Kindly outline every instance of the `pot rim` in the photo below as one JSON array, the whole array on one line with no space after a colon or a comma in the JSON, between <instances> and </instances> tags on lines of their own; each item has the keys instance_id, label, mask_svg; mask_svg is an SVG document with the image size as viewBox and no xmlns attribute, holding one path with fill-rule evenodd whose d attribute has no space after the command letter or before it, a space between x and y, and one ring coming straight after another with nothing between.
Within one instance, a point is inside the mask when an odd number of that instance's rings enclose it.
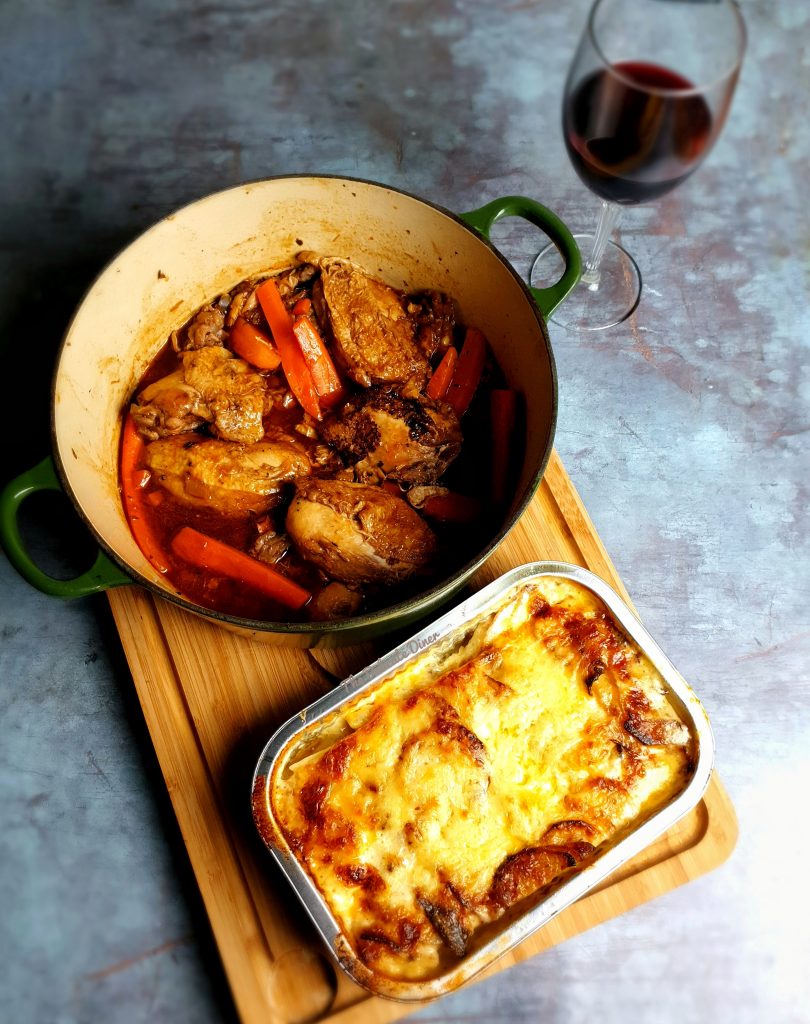
<instances>
[{"instance_id":1,"label":"pot rim","mask_svg":"<svg viewBox=\"0 0 810 1024\"><path fill-rule=\"evenodd\" d=\"M207 194L176 208L139 233L105 262L83 293L63 332L52 377L50 409L52 453L60 482L80 518L99 546L136 584L186 610L221 623L256 632L318 637L357 632L389 620L394 624L403 615L424 606L426 611L448 598L489 558L522 516L541 483L553 448L558 412L558 379L555 359L546 323L526 283L511 264L487 237L465 222L461 215L409 191L370 179L334 174L301 173L276 175L249 180ZM320 622L291 622L252 619L228 614L197 604L179 593L163 589L141 574L102 537L82 508L69 482L57 441L55 420L56 390L66 341L85 302L107 270L139 240L162 226L166 220L221 196L253 185L282 180L333 180L367 185L400 195L423 204L459 224L496 257L519 285L539 326L549 358L551 382L551 412L548 440L537 470L527 485L523 498L486 547L447 578L414 596L379 610L350 618Z\"/></svg>"}]
</instances>

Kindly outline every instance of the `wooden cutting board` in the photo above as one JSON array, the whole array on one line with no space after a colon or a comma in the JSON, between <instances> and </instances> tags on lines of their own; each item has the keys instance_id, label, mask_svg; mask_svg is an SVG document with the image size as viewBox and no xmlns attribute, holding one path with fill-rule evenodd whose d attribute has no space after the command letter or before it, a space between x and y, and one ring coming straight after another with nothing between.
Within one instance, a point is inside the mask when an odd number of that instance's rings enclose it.
<instances>
[{"instance_id":1,"label":"wooden cutting board","mask_svg":"<svg viewBox=\"0 0 810 1024\"><path fill-rule=\"evenodd\" d=\"M400 1004L372 997L332 967L304 913L256 835L251 821L249 796L253 769L263 746L278 725L350 673L369 663L393 642L313 652L245 639L184 611L136 586L109 591L109 599L146 719L243 1024L298 1024L307 1020L335 1024L381 1024L407 1015L424 1004ZM699 805L653 845L497 963L487 973L497 972L719 866L732 850L738 833L733 807L716 775ZM559 459L554 452L537 495L511 534L471 582L474 590L516 565L537 560L562 560L588 567L628 597Z\"/></svg>"}]
</instances>

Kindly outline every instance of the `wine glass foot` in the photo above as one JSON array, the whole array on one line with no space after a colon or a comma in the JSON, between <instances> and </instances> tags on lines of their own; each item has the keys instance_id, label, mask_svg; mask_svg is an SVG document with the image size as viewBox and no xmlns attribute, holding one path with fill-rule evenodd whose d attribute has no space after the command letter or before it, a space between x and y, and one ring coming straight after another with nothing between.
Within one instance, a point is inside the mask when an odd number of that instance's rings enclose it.
<instances>
[{"instance_id":1,"label":"wine glass foot","mask_svg":"<svg viewBox=\"0 0 810 1024\"><path fill-rule=\"evenodd\" d=\"M606 247L598 268L598 277L590 279L586 273L557 310L550 317L552 322L569 330L598 331L614 327L629 318L639 305L642 287L641 272L634 258L619 244L611 240ZM535 287L543 287L553 284L560 276L562 265L558 250L551 243L537 255L531 268L530 283ZM583 254L590 252L594 241L592 234L575 234L574 237Z\"/></svg>"}]
</instances>

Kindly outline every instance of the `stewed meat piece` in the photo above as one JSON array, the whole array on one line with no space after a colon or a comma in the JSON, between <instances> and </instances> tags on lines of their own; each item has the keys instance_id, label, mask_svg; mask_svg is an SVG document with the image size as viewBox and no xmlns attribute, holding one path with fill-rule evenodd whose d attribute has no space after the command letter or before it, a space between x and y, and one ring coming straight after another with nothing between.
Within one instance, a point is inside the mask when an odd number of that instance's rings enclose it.
<instances>
[{"instance_id":1,"label":"stewed meat piece","mask_svg":"<svg viewBox=\"0 0 810 1024\"><path fill-rule=\"evenodd\" d=\"M183 353L183 370L186 383L198 391L210 411L215 431L220 438L248 444L262 440L264 433L262 418L265 411L266 385L264 378L243 361L226 349L209 348Z\"/></svg>"},{"instance_id":2,"label":"stewed meat piece","mask_svg":"<svg viewBox=\"0 0 810 1024\"><path fill-rule=\"evenodd\" d=\"M264 512L280 501L285 483L310 472L311 463L303 446L293 441L266 441L248 445L216 439L206 439L197 434L184 434L155 441L146 447L144 456L147 467L160 485L185 504L203 508L212 508L228 515Z\"/></svg>"},{"instance_id":3,"label":"stewed meat piece","mask_svg":"<svg viewBox=\"0 0 810 1024\"><path fill-rule=\"evenodd\" d=\"M209 422L220 439L245 443L258 442L264 437L263 416L270 401L266 381L245 362L223 347L208 347L182 353L183 367L147 386L137 397L130 410L141 434L148 441L187 432Z\"/></svg>"},{"instance_id":4,"label":"stewed meat piece","mask_svg":"<svg viewBox=\"0 0 810 1024\"><path fill-rule=\"evenodd\" d=\"M173 333L172 340L174 348L178 351L198 350L210 346L223 346L226 338L225 325L225 315L221 307L217 305L207 306L200 310L185 328Z\"/></svg>"},{"instance_id":5,"label":"stewed meat piece","mask_svg":"<svg viewBox=\"0 0 810 1024\"><path fill-rule=\"evenodd\" d=\"M258 286L255 281L245 280L238 285L230 294L230 299L225 317L225 326L230 329L239 317L258 327L262 322L263 316L259 307L256 291Z\"/></svg>"},{"instance_id":6,"label":"stewed meat piece","mask_svg":"<svg viewBox=\"0 0 810 1024\"><path fill-rule=\"evenodd\" d=\"M357 383L365 387L381 383L405 383L411 381L417 387L424 385L430 373L430 365L416 343L414 324L405 311L399 293L380 280L373 278L348 260L304 252L299 254L298 259L320 268L322 297L312 296L319 316L328 319L337 359L348 376Z\"/></svg>"},{"instance_id":7,"label":"stewed meat piece","mask_svg":"<svg viewBox=\"0 0 810 1024\"><path fill-rule=\"evenodd\" d=\"M424 396L406 398L387 388L377 386L371 388L345 407L339 419L329 421L320 429L324 440L335 448L354 468L356 480L373 483L383 477L409 484L434 484L461 451L462 435L458 417L451 406Z\"/></svg>"},{"instance_id":8,"label":"stewed meat piece","mask_svg":"<svg viewBox=\"0 0 810 1024\"><path fill-rule=\"evenodd\" d=\"M313 617L323 620L333 620L350 617L358 612L362 604L363 598L361 593L337 581L333 581L315 595L313 602L312 613Z\"/></svg>"},{"instance_id":9,"label":"stewed meat piece","mask_svg":"<svg viewBox=\"0 0 810 1024\"><path fill-rule=\"evenodd\" d=\"M267 329L266 320L258 302L257 289L264 279L252 278L242 282L230 293L225 322L226 327L231 328L239 317L264 330ZM284 302L290 307L299 299L307 296L307 287L318 272L316 267L308 264L301 264L293 267L273 277Z\"/></svg>"},{"instance_id":10,"label":"stewed meat piece","mask_svg":"<svg viewBox=\"0 0 810 1024\"><path fill-rule=\"evenodd\" d=\"M410 295L406 301L406 310L416 326L417 343L425 356L430 360L438 353L443 353L453 342L453 335L455 324L455 312L452 300L443 293L435 291L426 291Z\"/></svg>"},{"instance_id":11,"label":"stewed meat piece","mask_svg":"<svg viewBox=\"0 0 810 1024\"><path fill-rule=\"evenodd\" d=\"M284 534L280 534L271 529L257 536L250 549L250 554L255 558L268 564L275 564L285 556L291 546L289 540Z\"/></svg>"},{"instance_id":12,"label":"stewed meat piece","mask_svg":"<svg viewBox=\"0 0 810 1024\"><path fill-rule=\"evenodd\" d=\"M143 438L148 441L193 430L212 418L211 411L198 391L186 383L184 372L180 369L148 385L137 397L130 410L136 425Z\"/></svg>"},{"instance_id":13,"label":"stewed meat piece","mask_svg":"<svg viewBox=\"0 0 810 1024\"><path fill-rule=\"evenodd\" d=\"M307 287L317 275L318 271L316 266L310 262L298 264L278 275L274 278L282 299L288 307L293 305L297 300L307 295Z\"/></svg>"},{"instance_id":14,"label":"stewed meat piece","mask_svg":"<svg viewBox=\"0 0 810 1024\"><path fill-rule=\"evenodd\" d=\"M313 478L296 481L296 493L286 516L286 530L301 555L334 579L349 584L375 583L390 584L401 582L427 565L436 550L436 537L419 515L404 501L379 487L333 480L318 480Z\"/></svg>"}]
</instances>

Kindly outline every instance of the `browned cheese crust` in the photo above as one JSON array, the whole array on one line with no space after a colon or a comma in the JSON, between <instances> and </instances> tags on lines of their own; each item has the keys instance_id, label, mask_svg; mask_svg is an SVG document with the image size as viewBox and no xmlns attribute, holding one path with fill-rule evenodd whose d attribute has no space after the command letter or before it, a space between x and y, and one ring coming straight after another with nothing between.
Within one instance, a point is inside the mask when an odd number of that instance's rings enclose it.
<instances>
[{"instance_id":1,"label":"browned cheese crust","mask_svg":"<svg viewBox=\"0 0 810 1024\"><path fill-rule=\"evenodd\" d=\"M520 588L497 612L483 620L460 648L422 654L367 694L362 694L307 733L272 786L272 809L290 845L319 888L360 961L374 972L405 981L435 977L474 947L482 928L510 911L534 905L550 890L683 790L693 770L693 738L668 699L662 678L589 590L563 580L543 579Z\"/></svg>"}]
</instances>

